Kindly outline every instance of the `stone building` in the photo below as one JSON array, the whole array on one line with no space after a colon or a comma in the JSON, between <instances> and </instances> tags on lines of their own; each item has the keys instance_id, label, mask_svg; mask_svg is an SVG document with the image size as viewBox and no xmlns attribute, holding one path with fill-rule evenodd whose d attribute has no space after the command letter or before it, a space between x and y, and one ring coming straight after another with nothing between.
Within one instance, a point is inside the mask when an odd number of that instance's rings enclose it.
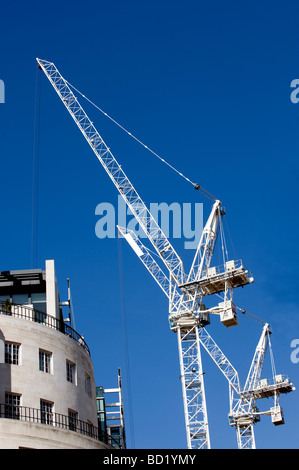
<instances>
[{"instance_id":1,"label":"stone building","mask_svg":"<svg viewBox=\"0 0 299 470\"><path fill-rule=\"evenodd\" d=\"M38 448L55 449L59 448L78 449L93 449L110 448L102 437L103 433L99 433L96 398L96 389L92 362L89 349L83 337L72 328L72 319L64 320L57 285L54 260L47 260L45 270L38 269L19 271L0 271L0 448Z\"/></svg>"}]
</instances>

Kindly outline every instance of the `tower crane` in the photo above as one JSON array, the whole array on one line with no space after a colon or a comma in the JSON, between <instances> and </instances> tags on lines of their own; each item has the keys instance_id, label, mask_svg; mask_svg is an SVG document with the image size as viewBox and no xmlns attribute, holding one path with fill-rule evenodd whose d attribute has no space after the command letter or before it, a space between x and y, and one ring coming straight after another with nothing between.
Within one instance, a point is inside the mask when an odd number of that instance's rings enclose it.
<instances>
[{"instance_id":1,"label":"tower crane","mask_svg":"<svg viewBox=\"0 0 299 470\"><path fill-rule=\"evenodd\" d=\"M271 345L270 336L272 332L270 325L266 322L263 327L262 333L255 351L246 381L243 389L239 392L237 401L234 403L232 397L230 405L229 421L230 425L236 427L238 446L240 448L251 448L255 446L253 431L252 430L253 424L259 421L261 415L270 415L273 424L276 426L284 424L283 412L280 403L280 395L288 393L296 389L286 375L276 374ZM267 348L269 348L271 357L273 379L261 379L262 371ZM256 400L272 397L274 401L273 407L266 411L260 412L256 406Z\"/></svg>"},{"instance_id":2,"label":"tower crane","mask_svg":"<svg viewBox=\"0 0 299 470\"><path fill-rule=\"evenodd\" d=\"M241 388L238 373L214 341L205 328L210 322L210 314L219 315L221 321L227 328L238 324L237 309L233 302L233 290L237 287L253 283L253 278L241 261L227 260L222 267L210 267L216 241L225 211L221 201L214 198L211 211L201 236L189 273L185 273L184 263L163 232L80 104L69 83L62 76L53 63L37 58L38 64L45 74L88 143L133 214L152 245L157 256L162 263L163 270L152 255L152 251L144 245L133 231L122 227L117 227L119 232L127 241L168 298L169 306L169 327L177 335L187 441L188 448L193 449L211 448L201 354L201 346L205 348L216 364L228 380L230 389L230 424L236 426L239 447L254 447L253 425L254 420L255 400L259 397L257 392L264 355L266 329L257 349L244 389ZM206 308L203 302L205 296L224 292L223 301L211 308ZM279 415L278 397L281 392L293 386L289 384L285 387L273 387L268 393L276 396L275 408ZM201 188L196 184L195 189Z\"/></svg>"}]
</instances>

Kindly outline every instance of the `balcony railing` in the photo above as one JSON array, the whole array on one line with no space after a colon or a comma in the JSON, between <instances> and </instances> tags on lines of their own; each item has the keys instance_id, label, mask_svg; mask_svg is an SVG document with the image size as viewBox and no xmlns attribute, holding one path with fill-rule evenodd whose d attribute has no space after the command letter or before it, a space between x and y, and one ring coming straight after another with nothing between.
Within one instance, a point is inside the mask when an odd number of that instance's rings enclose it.
<instances>
[{"instance_id":1,"label":"balcony railing","mask_svg":"<svg viewBox=\"0 0 299 470\"><path fill-rule=\"evenodd\" d=\"M14 304L8 305L3 303L0 307L0 314L5 315L12 316L35 322L56 330L68 336L81 345L90 356L90 350L83 337L72 328L63 321L45 313L32 308L26 305L20 305Z\"/></svg>"},{"instance_id":2,"label":"balcony railing","mask_svg":"<svg viewBox=\"0 0 299 470\"><path fill-rule=\"evenodd\" d=\"M0 404L0 418L3 418L17 420L33 423L42 424L48 426L52 426L56 428L63 429L78 433L92 438L105 443L109 442L110 445L114 448L119 448L118 442L105 432L101 431L95 426L87 422L82 421L72 416L68 416L46 410L37 409L23 406L7 404Z\"/></svg>"}]
</instances>

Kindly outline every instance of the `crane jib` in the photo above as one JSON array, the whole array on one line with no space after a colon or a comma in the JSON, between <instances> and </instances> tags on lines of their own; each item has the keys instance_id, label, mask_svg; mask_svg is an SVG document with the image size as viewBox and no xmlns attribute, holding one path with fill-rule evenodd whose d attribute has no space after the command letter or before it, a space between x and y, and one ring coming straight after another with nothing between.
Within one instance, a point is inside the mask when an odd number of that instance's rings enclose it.
<instances>
[{"instance_id":1,"label":"crane jib","mask_svg":"<svg viewBox=\"0 0 299 470\"><path fill-rule=\"evenodd\" d=\"M54 64L41 59L37 59L39 66L44 72L67 109L94 152L135 217L148 237L169 271L172 277L176 280L177 284L182 283L184 276L182 261L157 223L151 214L117 161L92 123L77 99L68 85L67 81L63 78Z\"/></svg>"}]
</instances>

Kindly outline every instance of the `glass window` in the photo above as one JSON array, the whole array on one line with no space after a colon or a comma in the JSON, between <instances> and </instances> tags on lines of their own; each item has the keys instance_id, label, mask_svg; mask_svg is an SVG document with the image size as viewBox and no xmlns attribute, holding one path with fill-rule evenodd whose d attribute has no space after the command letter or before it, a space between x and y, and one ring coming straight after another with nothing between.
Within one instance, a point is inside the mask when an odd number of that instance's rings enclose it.
<instances>
[{"instance_id":1,"label":"glass window","mask_svg":"<svg viewBox=\"0 0 299 470\"><path fill-rule=\"evenodd\" d=\"M77 431L78 419L78 413L72 410L68 410L69 425L69 429L72 431Z\"/></svg>"},{"instance_id":2,"label":"glass window","mask_svg":"<svg viewBox=\"0 0 299 470\"><path fill-rule=\"evenodd\" d=\"M10 314L11 312L11 305L10 296L8 295L3 295L1 296L0 297L0 308L3 314L4 313Z\"/></svg>"},{"instance_id":3,"label":"glass window","mask_svg":"<svg viewBox=\"0 0 299 470\"><path fill-rule=\"evenodd\" d=\"M31 302L34 308L35 309L40 311L46 313L46 293L32 293L31 296Z\"/></svg>"},{"instance_id":4,"label":"glass window","mask_svg":"<svg viewBox=\"0 0 299 470\"><path fill-rule=\"evenodd\" d=\"M88 420L87 422L86 429L87 435L91 436L92 437L96 437L95 434L95 429L92 423Z\"/></svg>"},{"instance_id":5,"label":"glass window","mask_svg":"<svg viewBox=\"0 0 299 470\"><path fill-rule=\"evenodd\" d=\"M41 350L39 350L39 370L47 373L51 373L51 365L52 353Z\"/></svg>"},{"instance_id":6,"label":"glass window","mask_svg":"<svg viewBox=\"0 0 299 470\"><path fill-rule=\"evenodd\" d=\"M14 294L12 298L13 302L13 304L22 305L24 305L28 304L28 294Z\"/></svg>"},{"instance_id":7,"label":"glass window","mask_svg":"<svg viewBox=\"0 0 299 470\"><path fill-rule=\"evenodd\" d=\"M6 418L15 419L20 419L20 395L12 393L5 393L5 416Z\"/></svg>"},{"instance_id":8,"label":"glass window","mask_svg":"<svg viewBox=\"0 0 299 470\"><path fill-rule=\"evenodd\" d=\"M86 372L85 375L85 390L88 395L91 396L91 382L90 377Z\"/></svg>"},{"instance_id":9,"label":"glass window","mask_svg":"<svg viewBox=\"0 0 299 470\"><path fill-rule=\"evenodd\" d=\"M6 342L5 345L5 363L10 364L19 365L20 363L19 350L20 352L20 344L14 343L10 343Z\"/></svg>"},{"instance_id":10,"label":"glass window","mask_svg":"<svg viewBox=\"0 0 299 470\"><path fill-rule=\"evenodd\" d=\"M41 423L51 425L53 425L53 403L44 400L40 400L41 421Z\"/></svg>"},{"instance_id":11,"label":"glass window","mask_svg":"<svg viewBox=\"0 0 299 470\"><path fill-rule=\"evenodd\" d=\"M117 444L119 447L121 444L120 438L121 436L121 428L117 426L112 426L114 427L110 427L110 430L111 442L109 442L113 445Z\"/></svg>"},{"instance_id":12,"label":"glass window","mask_svg":"<svg viewBox=\"0 0 299 470\"><path fill-rule=\"evenodd\" d=\"M75 364L67 360L66 363L66 375L67 381L68 381L75 384L76 382L76 368Z\"/></svg>"},{"instance_id":13,"label":"glass window","mask_svg":"<svg viewBox=\"0 0 299 470\"><path fill-rule=\"evenodd\" d=\"M100 411L105 411L105 407L104 398L98 398L97 401L97 410Z\"/></svg>"}]
</instances>

